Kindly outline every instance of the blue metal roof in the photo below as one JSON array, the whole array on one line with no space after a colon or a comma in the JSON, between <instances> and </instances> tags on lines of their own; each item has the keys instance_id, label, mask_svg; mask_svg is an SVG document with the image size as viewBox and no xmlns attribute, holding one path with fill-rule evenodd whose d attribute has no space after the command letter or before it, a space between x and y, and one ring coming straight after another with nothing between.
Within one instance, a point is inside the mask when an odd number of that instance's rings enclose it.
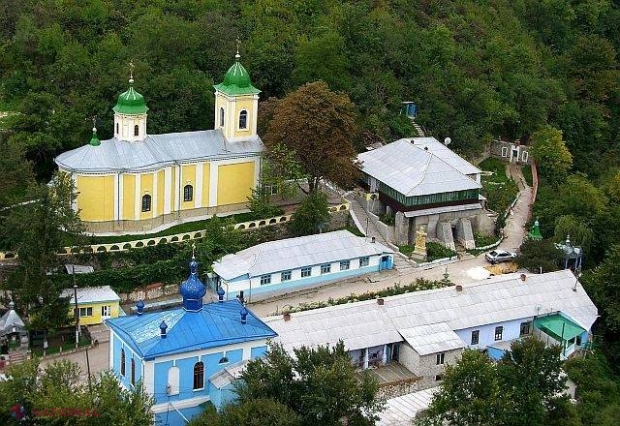
<instances>
[{"instance_id":1,"label":"blue metal roof","mask_svg":"<svg viewBox=\"0 0 620 426\"><path fill-rule=\"evenodd\" d=\"M106 324L123 340L128 344L142 357L147 360L162 356L269 338L277 337L276 333L249 310L247 310L246 324L242 324L240 314L243 306L237 299L233 300L205 304L200 312L189 312L182 308L158 312L123 317L107 320ZM164 321L168 325L165 339L160 336L160 325Z\"/></svg>"}]
</instances>

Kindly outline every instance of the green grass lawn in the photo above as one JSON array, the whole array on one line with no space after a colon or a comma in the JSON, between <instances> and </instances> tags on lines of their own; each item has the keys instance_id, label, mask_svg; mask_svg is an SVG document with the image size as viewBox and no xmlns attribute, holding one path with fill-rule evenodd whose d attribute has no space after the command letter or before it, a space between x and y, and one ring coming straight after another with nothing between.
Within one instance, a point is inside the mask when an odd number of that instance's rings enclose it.
<instances>
[{"instance_id":1,"label":"green grass lawn","mask_svg":"<svg viewBox=\"0 0 620 426\"><path fill-rule=\"evenodd\" d=\"M493 158L489 158L480 163L479 167L483 170L492 172L492 175L482 175L483 194L487 199L487 207L496 212L504 212L513 201L518 193L518 188L516 183L511 179L506 176L506 168L507 164L498 159Z\"/></svg>"}]
</instances>

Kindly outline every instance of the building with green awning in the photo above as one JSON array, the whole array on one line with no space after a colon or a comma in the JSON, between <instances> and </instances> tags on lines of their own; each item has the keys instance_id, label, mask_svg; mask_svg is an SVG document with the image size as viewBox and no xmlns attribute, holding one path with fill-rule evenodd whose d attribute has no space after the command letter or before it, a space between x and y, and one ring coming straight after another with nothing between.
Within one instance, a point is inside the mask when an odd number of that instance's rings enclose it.
<instances>
[{"instance_id":1,"label":"building with green awning","mask_svg":"<svg viewBox=\"0 0 620 426\"><path fill-rule=\"evenodd\" d=\"M570 349L575 344L577 340L582 338L586 330L565 316L560 313L556 313L534 319L534 328L543 332L558 342L562 346L563 352L562 350L563 355L566 355L567 351L572 352Z\"/></svg>"}]
</instances>

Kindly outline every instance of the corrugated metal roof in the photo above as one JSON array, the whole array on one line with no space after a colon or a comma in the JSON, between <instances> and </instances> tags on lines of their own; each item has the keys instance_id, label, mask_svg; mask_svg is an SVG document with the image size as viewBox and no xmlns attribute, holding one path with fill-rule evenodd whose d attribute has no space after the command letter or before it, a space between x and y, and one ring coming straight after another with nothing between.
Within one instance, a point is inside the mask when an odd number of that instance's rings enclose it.
<instances>
[{"instance_id":1,"label":"corrugated metal roof","mask_svg":"<svg viewBox=\"0 0 620 426\"><path fill-rule=\"evenodd\" d=\"M85 287L77 289L77 294L78 304L92 303L110 301L119 301L121 300L117 293L108 286L101 286L99 287ZM70 304L75 305L74 291L73 287L62 290L61 297L70 297Z\"/></svg>"},{"instance_id":2,"label":"corrugated metal roof","mask_svg":"<svg viewBox=\"0 0 620 426\"><path fill-rule=\"evenodd\" d=\"M0 319L0 334L2 335L12 333L14 327L16 332L20 332L25 331L25 324L16 312L12 306Z\"/></svg>"},{"instance_id":3,"label":"corrugated metal roof","mask_svg":"<svg viewBox=\"0 0 620 426\"><path fill-rule=\"evenodd\" d=\"M419 137L413 139L416 145L428 148L429 151L462 173L468 175L481 173L481 170L473 165L469 162L461 157L450 149L445 145L433 137Z\"/></svg>"},{"instance_id":4,"label":"corrugated metal roof","mask_svg":"<svg viewBox=\"0 0 620 426\"><path fill-rule=\"evenodd\" d=\"M221 389L226 386L232 384L236 379L240 378L249 360L243 360L236 363L229 365L217 372L208 379L216 388Z\"/></svg>"},{"instance_id":5,"label":"corrugated metal roof","mask_svg":"<svg viewBox=\"0 0 620 426\"><path fill-rule=\"evenodd\" d=\"M399 331L403 338L421 355L425 355L463 348L466 347L464 343L454 331L445 323L436 323L434 324L422 325L405 329L400 329Z\"/></svg>"},{"instance_id":6,"label":"corrugated metal roof","mask_svg":"<svg viewBox=\"0 0 620 426\"><path fill-rule=\"evenodd\" d=\"M480 170L463 159L433 138L415 138L411 139L401 139L377 149L357 155L357 159L362 164L361 168L363 172L377 179L407 197L477 189L481 188L480 184L466 175L480 173Z\"/></svg>"},{"instance_id":7,"label":"corrugated metal roof","mask_svg":"<svg viewBox=\"0 0 620 426\"><path fill-rule=\"evenodd\" d=\"M249 310L246 324L242 324L240 320L240 312L243 305L237 300L230 300L222 303L216 302L203 305L202 311L196 312L187 312L182 308L166 311L127 316L106 321L107 325L145 359L152 359L156 357L210 348L256 340L276 337L276 333ZM167 325L167 338L161 338L159 326L163 320Z\"/></svg>"},{"instance_id":8,"label":"corrugated metal roof","mask_svg":"<svg viewBox=\"0 0 620 426\"><path fill-rule=\"evenodd\" d=\"M403 340L397 330L392 326L379 305L376 302L372 304L367 304L365 309L359 309L358 304L343 304L335 317L332 310L316 310L293 314L294 319L285 322L281 317L266 318L265 322L274 329L279 336L278 340L289 353L295 348L303 346L335 345L342 338L347 350L353 350L399 342Z\"/></svg>"},{"instance_id":9,"label":"corrugated metal roof","mask_svg":"<svg viewBox=\"0 0 620 426\"><path fill-rule=\"evenodd\" d=\"M430 405L433 395L439 391L440 387L435 387L393 398L386 401L385 408L382 412L378 413L379 419L376 426L410 426L412 422L420 412L426 410Z\"/></svg>"},{"instance_id":10,"label":"corrugated metal roof","mask_svg":"<svg viewBox=\"0 0 620 426\"><path fill-rule=\"evenodd\" d=\"M256 136L243 141L227 142L220 130L199 131L146 136L145 140L131 142L115 138L103 141L98 147L88 144L61 154L54 160L59 167L68 170L89 173L99 173L125 171L143 171L161 167L178 162L186 162L202 160L213 160L234 158L246 155L257 155L263 151L264 146L260 138Z\"/></svg>"},{"instance_id":11,"label":"corrugated metal roof","mask_svg":"<svg viewBox=\"0 0 620 426\"><path fill-rule=\"evenodd\" d=\"M337 231L280 240L263 243L238 252L224 256L221 260L213 264L213 269L218 275L227 280L233 279L248 274L252 277L314 265L386 253L394 253L391 249L377 242L373 243L365 238L356 236L345 230Z\"/></svg>"},{"instance_id":12,"label":"corrugated metal roof","mask_svg":"<svg viewBox=\"0 0 620 426\"><path fill-rule=\"evenodd\" d=\"M420 338L420 343L413 343L422 348L430 348L444 338L448 338L448 344L454 344L453 335L448 336L446 330L456 331L473 327L531 317L559 311L585 329L590 330L598 315L598 310L570 270L528 275L524 283L518 274L499 276L480 282L464 285L462 291L456 291L454 287L414 292L384 298L384 305L379 305L373 300L335 306L293 314L288 322L281 317L269 317L264 321L279 334L278 340L288 349L305 345L333 344L341 339L346 342L359 342L354 345L358 348L361 343L366 347L403 340L401 336L396 340L392 332L402 333L408 329L417 328L418 338L410 337L411 343ZM421 337L422 330L429 332L427 336ZM423 327L439 324L437 331L432 327Z\"/></svg>"},{"instance_id":13,"label":"corrugated metal roof","mask_svg":"<svg viewBox=\"0 0 620 426\"><path fill-rule=\"evenodd\" d=\"M412 217L417 217L438 214L449 212L463 211L477 209L482 209L482 206L478 203L474 203L472 204L446 206L424 209L404 212L404 216L409 218Z\"/></svg>"}]
</instances>

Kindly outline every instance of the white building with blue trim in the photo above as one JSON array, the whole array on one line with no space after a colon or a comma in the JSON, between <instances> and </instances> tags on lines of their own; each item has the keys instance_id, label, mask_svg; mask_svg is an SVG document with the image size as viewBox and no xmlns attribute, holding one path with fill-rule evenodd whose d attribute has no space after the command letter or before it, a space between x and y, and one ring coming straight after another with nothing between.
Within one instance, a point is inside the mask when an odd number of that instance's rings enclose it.
<instances>
[{"instance_id":1,"label":"white building with blue trim","mask_svg":"<svg viewBox=\"0 0 620 426\"><path fill-rule=\"evenodd\" d=\"M358 237L346 230L318 234L263 243L236 253L227 255L213 265L213 270L217 276L216 280L230 298L237 296L243 291L245 298L250 300L276 292L287 292L324 284L346 278L393 268L393 250L369 238Z\"/></svg>"},{"instance_id":2,"label":"white building with blue trim","mask_svg":"<svg viewBox=\"0 0 620 426\"><path fill-rule=\"evenodd\" d=\"M110 347L110 368L117 376L124 387L130 390L141 385L156 399L153 409L156 424L169 425L182 425L203 411L202 404L211 401L218 409L229 400L235 397L232 384L239 374L245 361L262 356L267 350L267 341L277 336L275 332L236 299L225 301L222 291L217 302L202 304L206 289L198 277L196 260L192 260L190 267L191 273L180 289L183 300L183 308L150 313L143 313L144 303L138 302L138 314L105 321L111 330Z\"/></svg>"},{"instance_id":3,"label":"white building with blue trim","mask_svg":"<svg viewBox=\"0 0 620 426\"><path fill-rule=\"evenodd\" d=\"M565 358L588 347L591 329L598 316L598 310L570 269L543 274L514 274L499 276L470 284L416 292L267 318L264 321L278 333L276 340L288 351L304 346L333 345L342 339L353 363L361 369L376 368L395 363L405 368L419 378L416 384L417 389L433 387L440 381L446 364L455 364L466 347L487 352L492 359L499 359L507 351L514 340L534 335L548 343L561 346L561 356Z\"/></svg>"}]
</instances>

